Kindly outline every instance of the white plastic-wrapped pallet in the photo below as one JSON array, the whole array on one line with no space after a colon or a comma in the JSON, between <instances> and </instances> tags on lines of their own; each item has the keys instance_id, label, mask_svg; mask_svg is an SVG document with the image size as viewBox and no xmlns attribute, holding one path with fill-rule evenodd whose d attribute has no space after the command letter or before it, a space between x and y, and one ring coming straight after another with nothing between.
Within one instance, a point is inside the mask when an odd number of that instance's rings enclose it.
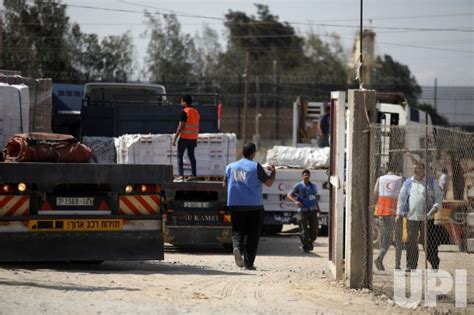
<instances>
[{"instance_id":1,"label":"white plastic-wrapped pallet","mask_svg":"<svg viewBox=\"0 0 474 315\"><path fill-rule=\"evenodd\" d=\"M267 163L271 163L280 166L292 166L302 168L314 169L321 168L327 168L329 165L329 154L330 150L329 147L324 148L304 147L275 146L274 146L273 148L267 151Z\"/></svg>"},{"instance_id":2,"label":"white plastic-wrapped pallet","mask_svg":"<svg viewBox=\"0 0 474 315\"><path fill-rule=\"evenodd\" d=\"M82 137L82 143L86 145L91 149L92 153L92 157L90 161L91 163L104 164L115 164L117 159L115 144L115 139L111 137Z\"/></svg>"},{"instance_id":3,"label":"white plastic-wrapped pallet","mask_svg":"<svg viewBox=\"0 0 474 315\"><path fill-rule=\"evenodd\" d=\"M132 135L124 135L116 139L115 143L117 154L117 163L122 164L164 164L169 165L171 162L170 158L171 144L171 136L168 134L148 134L146 135L138 134Z\"/></svg>"},{"instance_id":4,"label":"white plastic-wrapped pallet","mask_svg":"<svg viewBox=\"0 0 474 315\"><path fill-rule=\"evenodd\" d=\"M224 176L225 172L225 167L230 163L236 160L237 140L236 135L232 133L204 133L199 135L195 152L197 170L197 176ZM172 153L171 155L174 175L178 175L177 160L177 147L172 147ZM184 175L191 175L191 166L186 152L183 159Z\"/></svg>"},{"instance_id":5,"label":"white plastic-wrapped pallet","mask_svg":"<svg viewBox=\"0 0 474 315\"><path fill-rule=\"evenodd\" d=\"M29 88L25 85L12 85L0 83L0 147L4 148L10 137L17 133L25 133L29 132Z\"/></svg>"}]
</instances>

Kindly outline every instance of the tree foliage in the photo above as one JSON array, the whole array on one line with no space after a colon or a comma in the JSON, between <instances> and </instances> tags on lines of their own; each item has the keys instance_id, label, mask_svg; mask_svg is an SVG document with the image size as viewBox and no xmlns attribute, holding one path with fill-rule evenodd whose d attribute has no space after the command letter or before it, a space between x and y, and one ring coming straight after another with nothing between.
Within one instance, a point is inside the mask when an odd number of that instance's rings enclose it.
<instances>
[{"instance_id":1,"label":"tree foliage","mask_svg":"<svg viewBox=\"0 0 474 315\"><path fill-rule=\"evenodd\" d=\"M3 64L5 69L21 71L23 75L35 77L51 77L54 81L127 80L132 73L133 49L131 34L105 37L100 43L97 34L83 34L77 24L70 24L66 11L67 6L59 1L42 1L36 0L32 3L22 0L4 0L5 16L3 35Z\"/></svg>"},{"instance_id":2,"label":"tree foliage","mask_svg":"<svg viewBox=\"0 0 474 315\"><path fill-rule=\"evenodd\" d=\"M403 92L411 105L416 105L418 97L420 96L422 91L415 78L411 73L408 67L396 61L389 55L384 55L383 57L377 56L374 67L372 69L371 78L372 84L371 88L375 89L382 92Z\"/></svg>"},{"instance_id":3,"label":"tree foliage","mask_svg":"<svg viewBox=\"0 0 474 315\"><path fill-rule=\"evenodd\" d=\"M149 40L144 64L147 77L151 82L161 82L167 85L174 83L175 90L218 92L236 95L241 98L246 52L250 54L250 80L260 77L263 93L270 91L275 99L281 96L279 88L290 98L301 95L320 100L328 91L345 88L347 75L346 56L339 37L334 34L321 34L311 31L307 34L300 33L291 25L272 13L267 5L255 4L256 14L250 15L244 12L229 10L225 16L224 25L227 31L225 48L216 31L205 24L200 33L193 36L183 33L179 20L174 14L164 15L145 12L147 28L144 34ZM67 6L59 0L51 1L4 0L5 14L3 34L3 65L5 69L21 71L25 75L40 77L50 77L57 81L130 81L133 77L136 61L131 33L101 38L96 34L84 34L78 25L70 22L66 10ZM376 59L376 65L372 71L372 87L380 91L399 91L405 94L411 105L415 105L421 89L407 66L399 63L390 56L386 55Z\"/></svg>"},{"instance_id":4,"label":"tree foliage","mask_svg":"<svg viewBox=\"0 0 474 315\"><path fill-rule=\"evenodd\" d=\"M148 27L145 34L149 36L150 40L148 46L146 63L148 70L150 81L155 82L160 82L165 81L167 75L174 75L178 74L184 78L189 78L195 75L192 62L196 52L192 37L188 34L183 34L181 30L181 26L175 14L165 15L161 18L146 11L145 15Z\"/></svg>"},{"instance_id":5,"label":"tree foliage","mask_svg":"<svg viewBox=\"0 0 474 315\"><path fill-rule=\"evenodd\" d=\"M4 60L4 68L14 70L18 70L27 75L35 76L52 77L60 80L65 79L72 74L76 75L76 71L72 68L70 50L67 39L70 26L69 19L66 14L66 6L56 2L44 2L35 0L31 6L24 0L4 0L5 18L3 34Z\"/></svg>"}]
</instances>

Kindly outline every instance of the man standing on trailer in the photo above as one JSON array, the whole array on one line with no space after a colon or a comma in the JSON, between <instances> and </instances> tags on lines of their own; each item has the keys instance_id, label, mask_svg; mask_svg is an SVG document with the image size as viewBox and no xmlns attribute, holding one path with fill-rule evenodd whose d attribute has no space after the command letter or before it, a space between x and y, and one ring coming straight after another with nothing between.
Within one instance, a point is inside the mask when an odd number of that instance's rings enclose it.
<instances>
[{"instance_id":1,"label":"man standing on trailer","mask_svg":"<svg viewBox=\"0 0 474 315\"><path fill-rule=\"evenodd\" d=\"M183 158L185 150L187 150L188 157L190 161L192 170L192 177L188 179L193 179L197 176L196 171L196 161L194 151L197 145L197 141L199 134L199 126L200 116L198 111L192 105L192 99L191 95L184 95L181 99L181 103L183 110L181 113L179 124L173 140L173 146L176 146L176 141L179 136L177 151L177 157L179 177L178 180L184 180L184 175Z\"/></svg>"},{"instance_id":2,"label":"man standing on trailer","mask_svg":"<svg viewBox=\"0 0 474 315\"><path fill-rule=\"evenodd\" d=\"M262 183L269 187L272 185L275 179L276 171L272 164L266 168L272 172L268 175L260 164L253 160L256 153L256 145L253 143L248 143L243 146L242 152L243 158L226 166L226 173L223 185L227 185L227 205L231 212L232 231L233 253L235 262L238 267L244 267L249 270L255 270L254 263L256 255L263 222L263 217L264 213L262 191Z\"/></svg>"}]
</instances>

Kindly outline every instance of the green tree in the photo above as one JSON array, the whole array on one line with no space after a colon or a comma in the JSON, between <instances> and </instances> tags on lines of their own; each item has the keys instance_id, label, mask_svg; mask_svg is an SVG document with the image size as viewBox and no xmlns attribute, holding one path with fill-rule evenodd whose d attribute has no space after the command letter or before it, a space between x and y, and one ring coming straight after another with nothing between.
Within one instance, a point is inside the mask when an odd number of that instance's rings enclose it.
<instances>
[{"instance_id":1,"label":"green tree","mask_svg":"<svg viewBox=\"0 0 474 315\"><path fill-rule=\"evenodd\" d=\"M71 25L66 14L66 6L59 1L44 1L36 0L32 3L28 3L24 0L5 0L4 4L5 8L5 18L3 38L4 54L4 69L21 71L23 75L35 77L49 77L56 81L87 81L92 80L115 81L123 81L128 79L132 73L133 47L132 38L129 33L119 36L107 36L100 43L96 34L88 34L82 33L79 26L75 23Z\"/></svg>"},{"instance_id":2,"label":"green tree","mask_svg":"<svg viewBox=\"0 0 474 315\"><path fill-rule=\"evenodd\" d=\"M272 72L275 61L281 71L290 71L295 70L306 62L303 50L304 41L302 37L296 35L294 28L286 22L280 22L279 17L271 14L268 6L260 4L255 4L257 11L257 16L249 16L242 12L230 10L226 15L225 25L228 31L228 46L223 61L240 60L236 62L230 62L230 66L235 66L239 68L233 70L242 71L241 66L243 62L246 51L249 51L251 55L253 72L263 74Z\"/></svg>"},{"instance_id":3,"label":"green tree","mask_svg":"<svg viewBox=\"0 0 474 315\"><path fill-rule=\"evenodd\" d=\"M194 59L194 65L198 75L204 79L211 80L215 79L215 75L217 71L219 63L219 58L222 53L222 47L219 41L219 37L216 31L208 26L204 24L200 34L196 34L194 38L194 42L196 47L196 53Z\"/></svg>"},{"instance_id":4,"label":"green tree","mask_svg":"<svg viewBox=\"0 0 474 315\"><path fill-rule=\"evenodd\" d=\"M4 0L5 16L3 36L4 56L4 68L21 71L24 75L50 77L60 80L65 80L75 77L78 73L72 68L70 50L67 39L69 28L69 19L66 15L66 6L59 2L51 1L46 2L35 0L32 5L23 0Z\"/></svg>"},{"instance_id":5,"label":"green tree","mask_svg":"<svg viewBox=\"0 0 474 315\"><path fill-rule=\"evenodd\" d=\"M146 64L151 82L161 82L165 79L169 78L180 81L183 83L191 81L193 79L195 72L193 68L192 59L196 52L193 40L191 35L181 33L181 26L175 14L165 15L161 18L146 11L145 16L147 19L148 28L145 33L150 39L147 50Z\"/></svg>"},{"instance_id":6,"label":"green tree","mask_svg":"<svg viewBox=\"0 0 474 315\"><path fill-rule=\"evenodd\" d=\"M420 96L422 91L415 78L411 73L408 66L395 61L390 55L384 55L383 57L377 56L374 67L372 68L371 75L371 88L383 92L403 92L409 103L412 106L416 105L418 97Z\"/></svg>"},{"instance_id":7,"label":"green tree","mask_svg":"<svg viewBox=\"0 0 474 315\"><path fill-rule=\"evenodd\" d=\"M304 50L305 54L308 58L308 66L300 70L303 73L310 76L317 77L319 82L328 84L344 84L347 77L347 69L345 63L346 57L344 50L340 41L340 37L336 34L329 34L330 41L324 42L319 35L311 31L305 39L305 43Z\"/></svg>"}]
</instances>

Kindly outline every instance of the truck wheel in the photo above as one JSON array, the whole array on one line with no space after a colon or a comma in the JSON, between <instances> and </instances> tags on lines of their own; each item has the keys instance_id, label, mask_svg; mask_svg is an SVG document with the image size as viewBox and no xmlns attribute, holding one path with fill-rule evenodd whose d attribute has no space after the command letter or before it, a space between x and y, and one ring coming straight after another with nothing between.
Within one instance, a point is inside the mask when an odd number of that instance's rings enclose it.
<instances>
[{"instance_id":1,"label":"truck wheel","mask_svg":"<svg viewBox=\"0 0 474 315\"><path fill-rule=\"evenodd\" d=\"M283 225L264 225L263 228L263 233L266 235L275 235L281 232L283 227Z\"/></svg>"}]
</instances>

